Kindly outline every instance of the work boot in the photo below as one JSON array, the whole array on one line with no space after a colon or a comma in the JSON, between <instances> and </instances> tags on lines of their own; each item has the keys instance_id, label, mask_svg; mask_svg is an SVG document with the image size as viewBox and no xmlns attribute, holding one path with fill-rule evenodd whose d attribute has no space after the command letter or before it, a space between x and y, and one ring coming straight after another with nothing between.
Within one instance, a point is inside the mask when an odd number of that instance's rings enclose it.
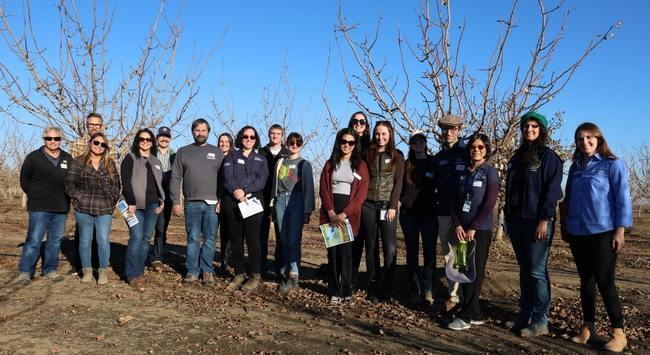
<instances>
[{"instance_id":1,"label":"work boot","mask_svg":"<svg viewBox=\"0 0 650 355\"><path fill-rule=\"evenodd\" d=\"M298 280L299 280L298 274L290 274L288 278L285 281L283 285L279 287L279 291L285 293L287 293L294 289L295 289L299 288L299 284Z\"/></svg>"},{"instance_id":2,"label":"work boot","mask_svg":"<svg viewBox=\"0 0 650 355\"><path fill-rule=\"evenodd\" d=\"M203 286L208 287L213 285L214 284L214 280L213 273L209 272L204 272L203 275L203 283L202 281Z\"/></svg>"},{"instance_id":3,"label":"work boot","mask_svg":"<svg viewBox=\"0 0 650 355\"><path fill-rule=\"evenodd\" d=\"M86 267L88 268L83 268L82 271L83 276L81 280L81 283L90 283L94 281L93 276L93 268L91 267Z\"/></svg>"},{"instance_id":4,"label":"work boot","mask_svg":"<svg viewBox=\"0 0 650 355\"><path fill-rule=\"evenodd\" d=\"M245 276L242 272L242 274L235 275L235 276L232 281L228 284L227 288L234 289L239 289L244 282L245 280Z\"/></svg>"},{"instance_id":5,"label":"work boot","mask_svg":"<svg viewBox=\"0 0 650 355\"><path fill-rule=\"evenodd\" d=\"M261 275L258 273L253 273L247 282L241 287L241 291L248 292L255 290L260 285L261 281Z\"/></svg>"},{"instance_id":6,"label":"work boot","mask_svg":"<svg viewBox=\"0 0 650 355\"><path fill-rule=\"evenodd\" d=\"M614 352L620 352L624 350L627 346L627 342L625 333L624 333L622 328L612 328L612 339L604 345L603 349Z\"/></svg>"},{"instance_id":7,"label":"work boot","mask_svg":"<svg viewBox=\"0 0 650 355\"><path fill-rule=\"evenodd\" d=\"M575 336L571 338L572 342L581 344L585 344L589 341L594 341L597 337L594 322L584 322L580 329L579 333Z\"/></svg>"},{"instance_id":8,"label":"work boot","mask_svg":"<svg viewBox=\"0 0 650 355\"><path fill-rule=\"evenodd\" d=\"M99 269L98 270L98 280L97 284L100 285L104 285L108 284L108 269L106 268L101 268Z\"/></svg>"},{"instance_id":9,"label":"work boot","mask_svg":"<svg viewBox=\"0 0 650 355\"><path fill-rule=\"evenodd\" d=\"M30 280L31 278L29 274L25 273L19 273L18 280L17 278L16 284L25 285L26 285L30 284Z\"/></svg>"}]
</instances>

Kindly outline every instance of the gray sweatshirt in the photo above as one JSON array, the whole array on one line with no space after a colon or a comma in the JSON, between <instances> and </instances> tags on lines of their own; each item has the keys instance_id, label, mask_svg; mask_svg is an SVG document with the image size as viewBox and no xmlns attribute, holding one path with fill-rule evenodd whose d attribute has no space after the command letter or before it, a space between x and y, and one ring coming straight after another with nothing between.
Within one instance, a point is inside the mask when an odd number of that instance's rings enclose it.
<instances>
[{"instance_id":1,"label":"gray sweatshirt","mask_svg":"<svg viewBox=\"0 0 650 355\"><path fill-rule=\"evenodd\" d=\"M177 153L173 164L170 185L170 194L173 205L180 205L180 196L181 180L183 184L183 195L186 201L207 200L218 200L217 190L218 188L217 178L224 156L221 150L216 146L209 144L201 146L190 144L179 149Z\"/></svg>"}]
</instances>

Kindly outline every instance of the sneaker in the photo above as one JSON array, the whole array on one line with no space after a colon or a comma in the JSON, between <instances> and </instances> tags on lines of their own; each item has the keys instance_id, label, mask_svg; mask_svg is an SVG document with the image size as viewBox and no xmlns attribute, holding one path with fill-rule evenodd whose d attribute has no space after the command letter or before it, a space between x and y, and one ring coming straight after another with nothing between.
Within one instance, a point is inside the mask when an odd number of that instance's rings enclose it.
<instances>
[{"instance_id":1,"label":"sneaker","mask_svg":"<svg viewBox=\"0 0 650 355\"><path fill-rule=\"evenodd\" d=\"M227 285L227 288L232 289L239 289L244 282L245 281L245 277L243 273L235 276L231 282Z\"/></svg>"},{"instance_id":2,"label":"sneaker","mask_svg":"<svg viewBox=\"0 0 650 355\"><path fill-rule=\"evenodd\" d=\"M482 325L486 322L483 319L479 320L471 319L470 324L473 325Z\"/></svg>"},{"instance_id":3,"label":"sneaker","mask_svg":"<svg viewBox=\"0 0 650 355\"><path fill-rule=\"evenodd\" d=\"M131 286L136 287L146 283L149 281L142 275L134 279L132 279L127 281Z\"/></svg>"},{"instance_id":4,"label":"sneaker","mask_svg":"<svg viewBox=\"0 0 650 355\"><path fill-rule=\"evenodd\" d=\"M64 279L64 277L60 275L55 272L51 272L47 274L44 274L43 276L48 279L56 282L65 280Z\"/></svg>"},{"instance_id":5,"label":"sneaker","mask_svg":"<svg viewBox=\"0 0 650 355\"><path fill-rule=\"evenodd\" d=\"M163 271L163 263L160 261L154 261L151 265L154 270L159 273L162 273Z\"/></svg>"},{"instance_id":6,"label":"sneaker","mask_svg":"<svg viewBox=\"0 0 650 355\"><path fill-rule=\"evenodd\" d=\"M31 278L29 274L25 273L19 273L19 275L15 284L26 285L30 284L30 280Z\"/></svg>"},{"instance_id":7,"label":"sneaker","mask_svg":"<svg viewBox=\"0 0 650 355\"><path fill-rule=\"evenodd\" d=\"M330 304L338 304L340 302L341 298L336 296L331 296L330 300Z\"/></svg>"},{"instance_id":8,"label":"sneaker","mask_svg":"<svg viewBox=\"0 0 650 355\"><path fill-rule=\"evenodd\" d=\"M447 325L447 328L453 330L458 330L456 331L469 329L471 328L471 324L467 323L461 319L459 318L455 318L452 322Z\"/></svg>"},{"instance_id":9,"label":"sneaker","mask_svg":"<svg viewBox=\"0 0 650 355\"><path fill-rule=\"evenodd\" d=\"M74 267L72 267L67 273L68 275L73 276L77 276L78 274L78 270Z\"/></svg>"},{"instance_id":10,"label":"sneaker","mask_svg":"<svg viewBox=\"0 0 650 355\"><path fill-rule=\"evenodd\" d=\"M187 285L191 285L195 282L198 281L198 277L196 275L188 274L187 274L185 278L182 280L183 284Z\"/></svg>"},{"instance_id":11,"label":"sneaker","mask_svg":"<svg viewBox=\"0 0 650 355\"><path fill-rule=\"evenodd\" d=\"M547 335L549 333L548 329L547 324L531 324L526 327L522 329L521 329L520 333L522 337L531 337L543 335Z\"/></svg>"},{"instance_id":12,"label":"sneaker","mask_svg":"<svg viewBox=\"0 0 650 355\"><path fill-rule=\"evenodd\" d=\"M352 298L349 296L345 297L344 296L343 302L347 304L350 303Z\"/></svg>"},{"instance_id":13,"label":"sneaker","mask_svg":"<svg viewBox=\"0 0 650 355\"><path fill-rule=\"evenodd\" d=\"M202 285L208 287L213 285L214 283L213 273L209 272L204 272L203 275L203 280Z\"/></svg>"},{"instance_id":14,"label":"sneaker","mask_svg":"<svg viewBox=\"0 0 650 355\"><path fill-rule=\"evenodd\" d=\"M294 289L299 288L298 275L295 275L291 274L285 281L279 289L280 292L287 293Z\"/></svg>"}]
</instances>

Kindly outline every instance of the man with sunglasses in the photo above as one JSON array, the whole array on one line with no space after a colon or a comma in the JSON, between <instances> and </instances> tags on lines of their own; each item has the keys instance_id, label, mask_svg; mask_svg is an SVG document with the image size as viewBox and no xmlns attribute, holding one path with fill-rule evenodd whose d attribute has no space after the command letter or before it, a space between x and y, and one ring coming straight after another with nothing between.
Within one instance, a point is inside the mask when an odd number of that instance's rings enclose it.
<instances>
[{"instance_id":1,"label":"man with sunglasses","mask_svg":"<svg viewBox=\"0 0 650 355\"><path fill-rule=\"evenodd\" d=\"M455 227L452 220L451 211L452 194L454 190L454 184L458 174L468 168L469 158L466 148L466 143L461 140L462 119L458 116L452 114L448 114L439 119L438 125L441 129L443 142L441 151L434 156L434 179L438 195L438 220L440 241L445 260L445 267L449 260L449 242L455 240ZM448 279L448 293L449 299L438 308L447 312L455 308L463 295L459 284Z\"/></svg>"},{"instance_id":2,"label":"man with sunglasses","mask_svg":"<svg viewBox=\"0 0 650 355\"><path fill-rule=\"evenodd\" d=\"M218 176L224 155L221 149L206 142L210 132L210 125L205 119L199 118L194 121L191 126L194 143L182 147L177 151L172 168L172 173L169 187L173 214L180 217L184 212L187 236L186 259L186 274L182 284L190 285L199 280L199 274L202 269L203 286L209 287L214 284L214 268L213 264L218 226ZM184 200L184 206L181 206L181 181ZM201 235L204 241L201 245Z\"/></svg>"},{"instance_id":3,"label":"man with sunglasses","mask_svg":"<svg viewBox=\"0 0 650 355\"><path fill-rule=\"evenodd\" d=\"M170 127L163 126L159 128L156 138L157 142L157 157L161 163L161 167L163 172L162 187L165 193L165 199L168 203L164 204L164 211L159 214L158 221L155 229L154 238L154 242L150 259L151 265L153 269L160 273L163 271L162 255L166 241L166 235L172 211L172 206L170 192L171 169L176 155L173 149L169 146L172 139Z\"/></svg>"},{"instance_id":4,"label":"man with sunglasses","mask_svg":"<svg viewBox=\"0 0 650 355\"><path fill-rule=\"evenodd\" d=\"M92 111L86 118L86 122L87 134L77 138L73 141L70 147L70 153L73 158L76 158L83 154L87 147L91 136L96 133L102 132L103 126L103 120L101 115ZM77 230L75 230L74 242L75 250L75 258L72 262L72 267L68 272L69 275L77 275L82 268L79 252L79 235ZM92 247L92 257L91 264L95 269L99 268L97 239L93 236ZM115 161L117 161L117 154L113 147L112 143L109 139L108 144L110 157Z\"/></svg>"},{"instance_id":5,"label":"man with sunglasses","mask_svg":"<svg viewBox=\"0 0 650 355\"><path fill-rule=\"evenodd\" d=\"M21 187L28 198L27 206L29 219L28 230L19 265L19 274L16 284L28 285L35 274L35 266L40 254L43 237L47 232L47 238L44 257L41 265L43 277L53 281L62 281L64 277L57 273L60 247L70 206L70 199L65 193L64 184L68 169L68 164L73 160L72 156L60 148L62 138L62 130L58 127L50 126L45 129L42 136L44 145L27 156L21 167L20 176Z\"/></svg>"},{"instance_id":6,"label":"man with sunglasses","mask_svg":"<svg viewBox=\"0 0 650 355\"><path fill-rule=\"evenodd\" d=\"M267 204L271 201L272 181L274 179L268 178L263 191L264 200L266 204L259 234L261 261L260 268L262 278L268 279L268 242L271 223L271 214L272 208ZM266 158L269 172L269 176L273 176L275 167L277 162L280 158L286 158L288 151L287 147L282 144L284 130L282 126L278 124L274 124L268 129L269 144L260 149L259 153ZM278 229L274 227L276 242L276 249L274 253L276 278L281 282L284 278L282 269L284 264L283 247L280 241Z\"/></svg>"}]
</instances>

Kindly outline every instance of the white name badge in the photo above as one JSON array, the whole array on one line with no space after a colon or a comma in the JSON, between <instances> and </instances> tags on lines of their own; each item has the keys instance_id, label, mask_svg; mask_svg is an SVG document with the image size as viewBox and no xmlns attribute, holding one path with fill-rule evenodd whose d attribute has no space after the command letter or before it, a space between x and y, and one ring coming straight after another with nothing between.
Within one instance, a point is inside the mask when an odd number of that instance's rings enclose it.
<instances>
[{"instance_id":1,"label":"white name badge","mask_svg":"<svg viewBox=\"0 0 650 355\"><path fill-rule=\"evenodd\" d=\"M67 169L67 164L63 163L60 165L62 169Z\"/></svg>"},{"instance_id":2,"label":"white name badge","mask_svg":"<svg viewBox=\"0 0 650 355\"><path fill-rule=\"evenodd\" d=\"M458 164L460 165L456 165L456 170L461 171L465 170L465 165L463 164Z\"/></svg>"},{"instance_id":3,"label":"white name badge","mask_svg":"<svg viewBox=\"0 0 650 355\"><path fill-rule=\"evenodd\" d=\"M215 154L213 153L209 153L207 154L208 158L214 158L215 156Z\"/></svg>"},{"instance_id":4,"label":"white name badge","mask_svg":"<svg viewBox=\"0 0 650 355\"><path fill-rule=\"evenodd\" d=\"M155 168L159 170L161 170L161 169L160 165L155 165Z\"/></svg>"},{"instance_id":5,"label":"white name badge","mask_svg":"<svg viewBox=\"0 0 650 355\"><path fill-rule=\"evenodd\" d=\"M353 176L357 179L360 180L363 178L355 172L354 174L353 172Z\"/></svg>"},{"instance_id":6,"label":"white name badge","mask_svg":"<svg viewBox=\"0 0 650 355\"><path fill-rule=\"evenodd\" d=\"M474 187L481 187L482 185L482 181L475 181L473 184Z\"/></svg>"},{"instance_id":7,"label":"white name badge","mask_svg":"<svg viewBox=\"0 0 650 355\"><path fill-rule=\"evenodd\" d=\"M390 162L390 158L386 158L385 160L385 164L391 163Z\"/></svg>"},{"instance_id":8,"label":"white name badge","mask_svg":"<svg viewBox=\"0 0 650 355\"><path fill-rule=\"evenodd\" d=\"M245 164L245 161L242 159L238 159L238 164Z\"/></svg>"},{"instance_id":9,"label":"white name badge","mask_svg":"<svg viewBox=\"0 0 650 355\"><path fill-rule=\"evenodd\" d=\"M289 165L289 169L295 169L296 167L295 163L294 165Z\"/></svg>"}]
</instances>

